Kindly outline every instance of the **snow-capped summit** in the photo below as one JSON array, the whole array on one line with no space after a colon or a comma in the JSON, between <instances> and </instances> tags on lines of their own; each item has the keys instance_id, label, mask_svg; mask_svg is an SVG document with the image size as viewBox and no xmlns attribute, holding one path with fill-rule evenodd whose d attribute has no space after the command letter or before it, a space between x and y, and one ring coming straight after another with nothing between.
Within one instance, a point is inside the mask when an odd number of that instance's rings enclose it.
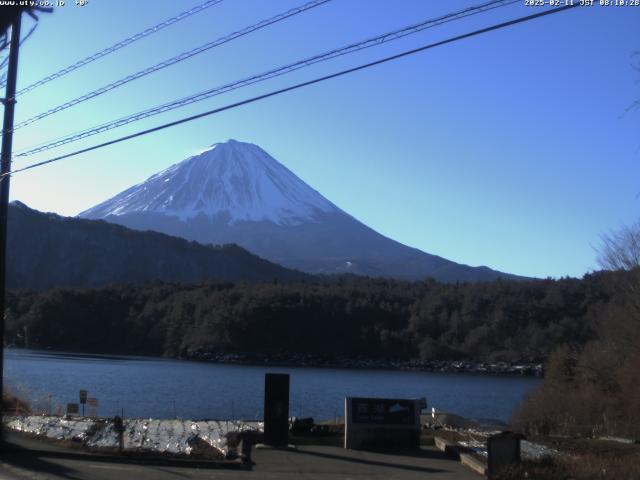
<instances>
[{"instance_id":1,"label":"snow-capped summit","mask_svg":"<svg viewBox=\"0 0 640 480\"><path fill-rule=\"evenodd\" d=\"M235 243L268 260L311 273L348 273L413 279L429 277L447 281L486 280L511 276L483 267L469 267L404 245L378 233L335 206L258 146L233 140L215 144L203 151L152 176L147 180L80 214L84 218L104 220L138 230L152 230L206 244L222 244Z\"/></svg>"},{"instance_id":2,"label":"snow-capped summit","mask_svg":"<svg viewBox=\"0 0 640 480\"><path fill-rule=\"evenodd\" d=\"M214 144L203 151L152 176L145 181L84 212L80 216L90 218L101 218L141 212L150 212L177 217L184 221L203 215L210 218L221 217L229 224L241 221L268 221L280 225L291 225L316 219L319 213L327 213L338 209L261 148L253 144L230 140Z\"/></svg>"}]
</instances>

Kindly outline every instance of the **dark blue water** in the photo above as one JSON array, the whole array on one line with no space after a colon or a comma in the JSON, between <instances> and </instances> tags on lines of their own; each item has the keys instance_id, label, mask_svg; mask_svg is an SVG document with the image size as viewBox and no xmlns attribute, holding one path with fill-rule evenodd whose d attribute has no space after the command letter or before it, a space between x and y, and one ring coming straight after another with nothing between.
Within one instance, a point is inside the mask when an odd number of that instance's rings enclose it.
<instances>
[{"instance_id":1,"label":"dark blue water","mask_svg":"<svg viewBox=\"0 0 640 480\"><path fill-rule=\"evenodd\" d=\"M140 357L85 355L24 350L5 350L5 382L14 390L29 398L36 407L46 410L78 401L79 389L85 389L99 401L98 414L102 416L113 415L123 407L126 417L177 417L195 419L261 418L263 406L264 373L269 372L282 372L291 374L291 414L297 416L312 416L317 419L329 419L342 414L345 396L359 396L409 398L426 397L430 406L467 417L507 420L524 395L541 382L538 378L392 371L222 365L218 364Z\"/></svg>"}]
</instances>

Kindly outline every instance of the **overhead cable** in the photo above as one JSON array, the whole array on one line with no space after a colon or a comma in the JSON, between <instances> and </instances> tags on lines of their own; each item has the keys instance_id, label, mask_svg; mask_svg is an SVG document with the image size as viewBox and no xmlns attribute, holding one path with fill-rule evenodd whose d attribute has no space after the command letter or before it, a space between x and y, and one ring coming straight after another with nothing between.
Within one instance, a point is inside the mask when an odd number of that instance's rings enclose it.
<instances>
[{"instance_id":1,"label":"overhead cable","mask_svg":"<svg viewBox=\"0 0 640 480\"><path fill-rule=\"evenodd\" d=\"M190 50L122 78L90 92L34 116L15 125L14 130L21 128L42 119L91 99L122 86L130 82L148 75L188 59L194 56L266 27L331 1L332 0L313 0L305 4L294 8L270 18L242 29Z\"/></svg>"},{"instance_id":2,"label":"overhead cable","mask_svg":"<svg viewBox=\"0 0 640 480\"><path fill-rule=\"evenodd\" d=\"M126 125L152 116L172 110L250 85L289 73L312 65L401 38L439 25L497 8L521 2L519 0L493 0L489 2L428 20L371 38L310 57L258 74L239 80L219 86L148 109L114 120L38 145L16 154L15 157L29 156Z\"/></svg>"},{"instance_id":3,"label":"overhead cable","mask_svg":"<svg viewBox=\"0 0 640 480\"><path fill-rule=\"evenodd\" d=\"M96 53L95 53L33 83L18 91L16 95L21 95L49 82L54 80L110 54L119 50L141 39L158 32L165 28L215 5L220 3L224 0L206 0L206 1L190 9L150 27L142 31L124 39Z\"/></svg>"},{"instance_id":4,"label":"overhead cable","mask_svg":"<svg viewBox=\"0 0 640 480\"><path fill-rule=\"evenodd\" d=\"M576 3L556 8L544 10L537 13L487 27L403 52L331 74L320 77L267 93L174 121L95 145L78 150L46 160L37 162L1 175L0 178L46 165L68 158L143 136L159 131L242 106L305 87L392 61L427 50L447 44L532 20L564 11L580 6L580 4Z\"/></svg>"}]
</instances>

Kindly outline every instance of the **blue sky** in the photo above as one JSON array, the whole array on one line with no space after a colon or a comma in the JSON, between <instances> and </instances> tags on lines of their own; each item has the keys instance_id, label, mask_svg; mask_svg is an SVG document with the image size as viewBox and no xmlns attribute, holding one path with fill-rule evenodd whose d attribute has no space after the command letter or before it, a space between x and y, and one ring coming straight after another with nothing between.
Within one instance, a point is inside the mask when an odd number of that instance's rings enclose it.
<instances>
[{"instance_id":1,"label":"blue sky","mask_svg":"<svg viewBox=\"0 0 640 480\"><path fill-rule=\"evenodd\" d=\"M625 109L640 96L640 73L632 69L634 51L640 50L640 7L593 7L575 9L445 46L347 76L14 176L11 196L37 209L72 216L215 142L231 138L256 143L341 208L383 234L411 246L465 264L482 265L517 274L543 277L580 276L596 268L594 249L601 234L637 218L640 204L640 111L625 114ZM305 57L482 2L465 0L336 0L224 45L15 132L16 150ZM228 0L19 98L15 121L22 120L159 61L304 3L287 0ZM82 8L70 1L45 17L21 51L18 87L23 87L71 63L195 5L203 0L91 0ZM169 121L505 20L540 11L540 7L525 7L524 2L455 22L142 121L111 132L15 162L16 167Z\"/></svg>"}]
</instances>

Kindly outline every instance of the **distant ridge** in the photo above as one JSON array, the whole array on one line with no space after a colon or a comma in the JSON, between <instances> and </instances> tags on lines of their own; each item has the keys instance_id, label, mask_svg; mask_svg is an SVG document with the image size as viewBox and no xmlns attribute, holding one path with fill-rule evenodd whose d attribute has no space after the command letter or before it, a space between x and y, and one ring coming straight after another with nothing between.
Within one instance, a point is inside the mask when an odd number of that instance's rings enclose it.
<instances>
[{"instance_id":1,"label":"distant ridge","mask_svg":"<svg viewBox=\"0 0 640 480\"><path fill-rule=\"evenodd\" d=\"M81 213L82 218L101 219L139 230L152 230L207 244L235 243L260 256L282 265L315 274L351 273L372 276L385 276L411 280L429 277L442 281L489 281L499 278L516 279L520 277L481 267L463 265L404 245L374 231L337 207L258 146L233 140L215 144L203 151L152 176L145 181Z\"/></svg>"},{"instance_id":2,"label":"distant ridge","mask_svg":"<svg viewBox=\"0 0 640 480\"><path fill-rule=\"evenodd\" d=\"M10 288L46 289L53 287L95 287L116 283L133 283L156 280L175 282L195 282L216 279L220 280L261 282L276 280L287 281L308 279L308 274L284 268L258 257L235 245L207 246L155 232L141 232L105 222L65 217L50 213L43 213L32 209L20 202L12 202L9 207L7 280Z\"/></svg>"}]
</instances>

